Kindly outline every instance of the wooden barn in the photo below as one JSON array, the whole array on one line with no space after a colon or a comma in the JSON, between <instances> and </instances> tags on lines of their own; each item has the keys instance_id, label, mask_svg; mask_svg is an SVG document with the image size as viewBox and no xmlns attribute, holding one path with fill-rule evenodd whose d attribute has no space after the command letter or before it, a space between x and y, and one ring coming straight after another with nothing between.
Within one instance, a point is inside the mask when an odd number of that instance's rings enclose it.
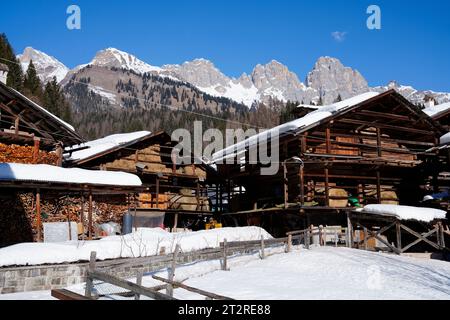
<instances>
[{"instance_id":1,"label":"wooden barn","mask_svg":"<svg viewBox=\"0 0 450 320\"><path fill-rule=\"evenodd\" d=\"M94 234L94 224L105 222L114 221L129 209L133 202L131 198L143 190L140 181L131 185L116 178L114 184L106 183L101 179L93 179L97 172L82 170L75 172L61 168L64 148L82 143L83 139L77 134L72 126L49 112L20 93L0 82L0 247L22 242L40 241L44 239L44 223L73 222L79 224L80 236L92 238ZM72 174L72 179L67 178Z\"/></svg>"},{"instance_id":2,"label":"wooden barn","mask_svg":"<svg viewBox=\"0 0 450 320\"><path fill-rule=\"evenodd\" d=\"M17 91L0 82L0 162L7 162L36 163L47 163L60 164L62 159L62 150L66 146L82 143L83 139L75 131L73 127L49 112ZM55 160L47 154L54 150Z\"/></svg>"},{"instance_id":3,"label":"wooden barn","mask_svg":"<svg viewBox=\"0 0 450 320\"><path fill-rule=\"evenodd\" d=\"M176 229L180 227L195 228L200 218L211 216L211 210L208 198L208 187L206 183L206 177L209 167L205 165L177 165L173 156L172 151L176 144L167 133L161 131L153 133L146 131L112 135L76 146L66 150L65 166L110 171L119 171L136 174L140 177L147 191L139 194L136 206L137 214L155 214L159 212L165 214L165 225Z\"/></svg>"},{"instance_id":4,"label":"wooden barn","mask_svg":"<svg viewBox=\"0 0 450 320\"><path fill-rule=\"evenodd\" d=\"M219 174L229 178L229 190L238 190L228 193L232 214L223 217L240 224L259 224L276 234L284 234L287 230L298 229L311 224L344 224L346 212L368 204L391 204L418 205L429 191L424 186L438 188L436 168L439 164L438 152L426 152L437 145L444 130L441 125L432 119L394 90L381 93L370 92L315 110L301 111L305 116L270 130L279 132L279 169L277 175L261 175L261 164L249 162L249 149L256 138L248 139L242 143L213 154L213 162L217 165ZM226 159L234 158L234 164L221 163Z\"/></svg>"}]
</instances>

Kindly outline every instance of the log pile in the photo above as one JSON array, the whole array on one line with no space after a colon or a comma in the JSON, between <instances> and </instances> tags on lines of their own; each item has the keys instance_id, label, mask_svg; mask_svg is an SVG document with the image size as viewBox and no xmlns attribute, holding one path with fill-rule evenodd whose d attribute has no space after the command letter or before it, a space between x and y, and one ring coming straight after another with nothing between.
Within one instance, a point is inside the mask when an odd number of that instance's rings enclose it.
<instances>
[{"instance_id":1,"label":"log pile","mask_svg":"<svg viewBox=\"0 0 450 320\"><path fill-rule=\"evenodd\" d=\"M34 158L33 157L34 147L30 146L8 145L0 143L0 162L18 163L27 164L34 164L32 163L45 164L56 165L58 161L58 156L54 153L50 153L45 151L39 150L37 161L33 162Z\"/></svg>"},{"instance_id":2,"label":"log pile","mask_svg":"<svg viewBox=\"0 0 450 320\"><path fill-rule=\"evenodd\" d=\"M9 193L0 197L0 247L21 242L37 241L35 194L31 193ZM84 205L81 197L54 197L43 193L41 196L41 219L42 223L53 222L66 222L70 221L80 223L81 217L82 207L84 207L84 225L87 227L88 223L88 203L87 196L84 200ZM125 196L108 196L108 198L99 196L93 198L93 224L100 224L108 222L115 222L121 224L123 215L128 209L127 200Z\"/></svg>"}]
</instances>

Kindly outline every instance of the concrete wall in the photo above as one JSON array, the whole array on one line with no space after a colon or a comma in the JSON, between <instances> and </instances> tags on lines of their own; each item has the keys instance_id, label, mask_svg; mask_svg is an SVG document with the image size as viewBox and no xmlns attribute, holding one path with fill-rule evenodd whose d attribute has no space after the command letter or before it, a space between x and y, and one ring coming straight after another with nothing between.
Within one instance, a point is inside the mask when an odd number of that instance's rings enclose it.
<instances>
[{"instance_id":1,"label":"concrete wall","mask_svg":"<svg viewBox=\"0 0 450 320\"><path fill-rule=\"evenodd\" d=\"M0 269L0 294L20 292L59 289L72 285L85 282L89 263L80 263L76 264L70 264L5 268ZM170 267L171 263L171 255L157 256L145 258L129 259L119 259L112 261L97 262L97 268L122 278L135 277L138 271L142 270L147 273L156 271ZM190 263L203 260L213 260L222 258L222 252L213 249L204 250L180 254L177 260L178 264ZM243 253L242 250L236 250L228 249L228 255ZM132 261L134 266L129 266ZM253 250L247 250L248 254Z\"/></svg>"}]
</instances>

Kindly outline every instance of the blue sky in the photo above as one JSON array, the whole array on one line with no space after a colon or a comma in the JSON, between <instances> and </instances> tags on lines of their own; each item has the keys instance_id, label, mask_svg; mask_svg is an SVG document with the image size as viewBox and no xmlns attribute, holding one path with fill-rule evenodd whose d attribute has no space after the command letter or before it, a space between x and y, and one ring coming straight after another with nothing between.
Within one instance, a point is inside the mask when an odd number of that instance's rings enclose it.
<instances>
[{"instance_id":1,"label":"blue sky","mask_svg":"<svg viewBox=\"0 0 450 320\"><path fill-rule=\"evenodd\" d=\"M255 65L275 59L285 64L303 80L319 56L327 55L339 58L346 65L358 69L371 85L385 84L392 79L419 89L430 89L438 91L450 91L450 1L444 0L412 1L393 0L387 1L376 0L308 1L216 0L166 1L112 0L108 1L94 0L25 0L0 3L0 32L6 33L18 53L28 46L32 46L54 56L70 67L90 61L98 50L108 47L114 47L134 54L150 64L157 65L182 62L200 57L209 59L227 75L238 76L243 72L250 73ZM379 4L382 14L382 30L369 30L366 26L366 9L371 4ZM81 7L82 29L69 31L66 27L66 9L72 3ZM333 31L343 33L344 37L338 42L332 35Z\"/></svg>"}]
</instances>

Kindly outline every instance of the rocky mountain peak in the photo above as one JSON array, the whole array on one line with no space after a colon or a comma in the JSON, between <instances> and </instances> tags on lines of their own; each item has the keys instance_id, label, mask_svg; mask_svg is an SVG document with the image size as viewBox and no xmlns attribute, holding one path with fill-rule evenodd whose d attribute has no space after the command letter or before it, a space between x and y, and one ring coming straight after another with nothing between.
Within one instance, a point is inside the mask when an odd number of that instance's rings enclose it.
<instances>
[{"instance_id":1,"label":"rocky mountain peak","mask_svg":"<svg viewBox=\"0 0 450 320\"><path fill-rule=\"evenodd\" d=\"M68 68L54 57L50 56L43 52L35 49L31 47L27 47L22 54L17 56L22 66L24 73L28 68L31 59L41 80L46 83L55 77L59 83L66 75L69 71L69 68Z\"/></svg>"},{"instance_id":2,"label":"rocky mountain peak","mask_svg":"<svg viewBox=\"0 0 450 320\"><path fill-rule=\"evenodd\" d=\"M343 65L339 59L326 56L324 57L320 57L315 64L313 70L309 72L306 80L307 86L317 90L321 96L324 103L328 104L333 103L340 94L342 99L344 99L369 91L369 86L367 82L364 78L358 71Z\"/></svg>"},{"instance_id":3,"label":"rocky mountain peak","mask_svg":"<svg viewBox=\"0 0 450 320\"><path fill-rule=\"evenodd\" d=\"M161 71L161 69L157 67L148 64L139 59L135 56L126 52L119 50L115 48L108 48L98 52L90 64L92 65L111 68L112 67L125 69L134 71L138 73L155 72Z\"/></svg>"},{"instance_id":4,"label":"rocky mountain peak","mask_svg":"<svg viewBox=\"0 0 450 320\"><path fill-rule=\"evenodd\" d=\"M229 83L231 79L226 76L218 69L215 66L210 60L199 58L194 60L185 62L180 65L167 65L163 66L164 71L175 77L179 79L193 84L199 87L204 88L214 87L221 86L225 86Z\"/></svg>"}]
</instances>

